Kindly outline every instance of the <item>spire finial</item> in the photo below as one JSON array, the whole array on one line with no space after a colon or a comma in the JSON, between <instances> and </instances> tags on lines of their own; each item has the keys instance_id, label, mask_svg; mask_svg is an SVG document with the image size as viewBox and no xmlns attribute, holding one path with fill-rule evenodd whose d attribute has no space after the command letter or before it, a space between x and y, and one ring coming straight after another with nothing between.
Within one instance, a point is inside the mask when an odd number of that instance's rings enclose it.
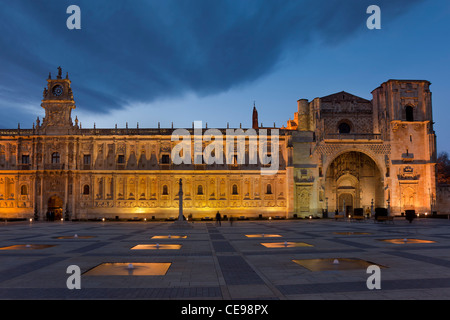
<instances>
[{"instance_id":1,"label":"spire finial","mask_svg":"<svg viewBox=\"0 0 450 320\"><path fill-rule=\"evenodd\" d=\"M258 129L258 113L256 109L255 103L254 101L254 105L252 119L252 128L254 129Z\"/></svg>"}]
</instances>

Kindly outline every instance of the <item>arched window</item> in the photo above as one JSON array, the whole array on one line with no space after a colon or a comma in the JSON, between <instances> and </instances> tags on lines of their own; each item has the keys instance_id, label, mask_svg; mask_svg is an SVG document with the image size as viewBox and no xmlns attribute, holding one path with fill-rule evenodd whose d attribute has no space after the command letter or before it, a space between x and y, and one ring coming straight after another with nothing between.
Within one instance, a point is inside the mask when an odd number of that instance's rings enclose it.
<instances>
[{"instance_id":1,"label":"arched window","mask_svg":"<svg viewBox=\"0 0 450 320\"><path fill-rule=\"evenodd\" d=\"M202 185L198 185L197 195L203 195L203 186Z\"/></svg>"},{"instance_id":2,"label":"arched window","mask_svg":"<svg viewBox=\"0 0 450 320\"><path fill-rule=\"evenodd\" d=\"M89 195L90 193L90 189L89 185L84 185L83 188L83 195Z\"/></svg>"},{"instance_id":3,"label":"arched window","mask_svg":"<svg viewBox=\"0 0 450 320\"><path fill-rule=\"evenodd\" d=\"M350 125L346 122L343 122L339 124L338 129L339 134L346 134L350 133L351 129Z\"/></svg>"},{"instance_id":4,"label":"arched window","mask_svg":"<svg viewBox=\"0 0 450 320\"><path fill-rule=\"evenodd\" d=\"M237 195L238 193L238 188L236 184L235 183L232 187L232 193L233 195Z\"/></svg>"},{"instance_id":5,"label":"arched window","mask_svg":"<svg viewBox=\"0 0 450 320\"><path fill-rule=\"evenodd\" d=\"M52 152L52 159L51 157L52 164L59 164L60 162L60 154L58 152L54 152L53 154Z\"/></svg>"},{"instance_id":6,"label":"arched window","mask_svg":"<svg viewBox=\"0 0 450 320\"><path fill-rule=\"evenodd\" d=\"M28 189L26 185L22 185L21 188L21 195L28 195Z\"/></svg>"},{"instance_id":7,"label":"arched window","mask_svg":"<svg viewBox=\"0 0 450 320\"><path fill-rule=\"evenodd\" d=\"M167 185L163 185L163 190L162 188L163 192L162 190L162 195L168 195L168 189Z\"/></svg>"},{"instance_id":8,"label":"arched window","mask_svg":"<svg viewBox=\"0 0 450 320\"><path fill-rule=\"evenodd\" d=\"M266 194L272 194L272 188L271 184L267 184L266 190Z\"/></svg>"},{"instance_id":9,"label":"arched window","mask_svg":"<svg viewBox=\"0 0 450 320\"><path fill-rule=\"evenodd\" d=\"M414 110L412 106L407 106L405 107L406 121L414 121Z\"/></svg>"}]
</instances>

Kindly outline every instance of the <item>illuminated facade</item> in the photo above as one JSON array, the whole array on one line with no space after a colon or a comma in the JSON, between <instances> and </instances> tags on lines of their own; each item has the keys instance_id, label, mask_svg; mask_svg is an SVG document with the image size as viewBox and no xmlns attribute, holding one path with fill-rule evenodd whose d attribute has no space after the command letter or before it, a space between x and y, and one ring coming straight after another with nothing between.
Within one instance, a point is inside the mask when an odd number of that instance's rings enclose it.
<instances>
[{"instance_id":1,"label":"illuminated facade","mask_svg":"<svg viewBox=\"0 0 450 320\"><path fill-rule=\"evenodd\" d=\"M208 165L203 158L196 162L195 148L205 149L209 143L206 139L196 145L193 137L189 144L191 163L174 164L173 149L179 142L173 140L173 129L151 128L82 129L77 118L72 121L72 111L75 107L69 76L63 78L60 68L55 79L50 76L41 102L46 114L41 122L38 118L32 129L0 129L0 218L40 218L97 219L105 217L111 219L151 219L176 218L178 214L178 181L182 178L184 215L196 219L215 216L216 212L237 218L321 216L323 210L353 213L354 208L362 208L366 213L376 207L388 207L393 216L410 209L421 213L435 211L437 203L435 171L436 153L436 140L433 128L430 86L429 81L389 80L372 92L373 100L368 100L343 92L308 101L304 99L298 100L298 111L286 127L276 128L276 140L270 129L258 127L257 111L254 107L252 128L242 131L267 132L267 140L257 140L258 151L263 143L265 152L274 159L277 153L279 162L273 174L262 174L261 169L268 167L258 159L257 163L249 163L252 147L251 138L245 139L244 162L237 161L238 154L231 154L231 160ZM223 135L224 151L229 147L225 138L228 129L216 129ZM194 136L195 126L184 131ZM201 128L201 136L207 134L207 129Z\"/></svg>"},{"instance_id":2,"label":"illuminated facade","mask_svg":"<svg viewBox=\"0 0 450 320\"><path fill-rule=\"evenodd\" d=\"M217 211L224 215L240 218L276 216L284 217L291 211L292 195L288 195L292 189L287 162L289 150L284 132L277 135L277 142L272 141L271 130L267 130L265 149L269 156L275 142L278 146L279 164L275 174L262 175L261 169L269 167L259 161L255 164L237 162L237 154L231 156L231 161L220 164L209 164L192 160L192 164L173 164L172 149L180 142L172 141L174 129L115 128L111 129L82 129L77 118L73 122L72 114L75 104L68 75L63 79L60 68L56 79L48 78L48 85L43 94L42 107L46 110L42 124L38 118L32 129L7 129L0 132L0 209L2 218L26 218L35 216L39 218L97 219L105 217L111 219L178 218L178 181L182 178L184 216L196 219L215 216ZM250 139L245 139L245 152L247 156L250 151ZM224 136L224 144L227 129L218 129ZM205 148L206 142L201 140L199 148ZM194 128L185 130L194 136ZM261 127L254 131L261 135ZM201 134L205 134L207 129L201 129ZM258 149L261 141L257 140Z\"/></svg>"},{"instance_id":3,"label":"illuminated facade","mask_svg":"<svg viewBox=\"0 0 450 320\"><path fill-rule=\"evenodd\" d=\"M368 100L343 92L308 101L303 99L298 101L298 111L293 119L288 122L287 129L295 130L292 135L294 179L294 211L302 215L319 212L323 209L333 212L352 214L355 208L361 208L364 213L372 212L372 208L382 207L389 209L391 215L399 215L406 210L414 210L419 213L436 211L436 139L433 127L430 85L429 81L409 80L389 80L371 92L374 99Z\"/></svg>"}]
</instances>

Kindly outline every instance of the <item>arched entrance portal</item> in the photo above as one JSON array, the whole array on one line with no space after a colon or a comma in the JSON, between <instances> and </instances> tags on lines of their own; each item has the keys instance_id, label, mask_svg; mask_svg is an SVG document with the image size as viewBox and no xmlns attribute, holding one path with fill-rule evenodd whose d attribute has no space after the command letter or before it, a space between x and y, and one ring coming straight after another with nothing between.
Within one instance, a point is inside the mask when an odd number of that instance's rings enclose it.
<instances>
[{"instance_id":1,"label":"arched entrance portal","mask_svg":"<svg viewBox=\"0 0 450 320\"><path fill-rule=\"evenodd\" d=\"M374 160L364 153L356 151L350 151L337 156L331 163L328 168L326 173L325 190L326 196L329 200L330 210L338 210L340 213L353 214L355 208L362 208L364 213L371 208L373 202L373 207L384 207L383 175Z\"/></svg>"},{"instance_id":2,"label":"arched entrance portal","mask_svg":"<svg viewBox=\"0 0 450 320\"><path fill-rule=\"evenodd\" d=\"M62 218L62 214L63 200L59 197L55 195L51 197L48 199L47 220L52 221L56 219L59 220Z\"/></svg>"}]
</instances>

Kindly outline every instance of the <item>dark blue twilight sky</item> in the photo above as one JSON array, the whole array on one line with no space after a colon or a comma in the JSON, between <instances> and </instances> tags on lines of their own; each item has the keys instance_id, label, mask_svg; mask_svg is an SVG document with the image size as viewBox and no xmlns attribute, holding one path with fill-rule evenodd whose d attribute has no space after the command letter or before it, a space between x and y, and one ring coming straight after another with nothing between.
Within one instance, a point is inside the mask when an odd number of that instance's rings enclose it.
<instances>
[{"instance_id":1,"label":"dark blue twilight sky","mask_svg":"<svg viewBox=\"0 0 450 320\"><path fill-rule=\"evenodd\" d=\"M19 121L22 128L30 128L38 116L42 119L44 112L40 105L48 73L56 75L58 66L69 72L77 108L74 112L84 127L122 127L128 122L130 127L157 127L159 121L163 127L190 127L193 121L207 122L209 128L238 127L250 127L254 100L258 109L260 122L266 125L285 125L295 112L298 99L305 98L309 100L344 90L370 100L371 91L388 79L424 79L432 82L435 127L438 139L438 151L450 151L450 110L447 99L450 70L450 0L326 0L148 0L97 0L93 1L63 0L0 0L0 128L16 128ZM366 27L367 7L376 3L381 9L381 30L370 30ZM66 8L73 3L81 8L81 30L68 30Z\"/></svg>"}]
</instances>

